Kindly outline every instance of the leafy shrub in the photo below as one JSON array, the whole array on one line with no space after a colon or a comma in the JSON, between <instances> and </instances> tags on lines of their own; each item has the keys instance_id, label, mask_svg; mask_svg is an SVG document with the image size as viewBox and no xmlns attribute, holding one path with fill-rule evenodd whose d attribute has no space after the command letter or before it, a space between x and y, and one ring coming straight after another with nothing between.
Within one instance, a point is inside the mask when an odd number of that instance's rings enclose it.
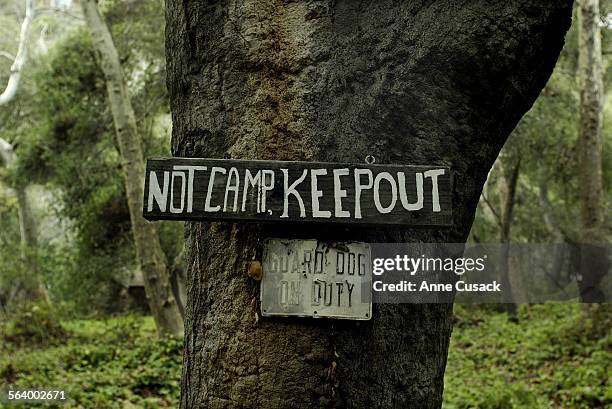
<instances>
[{"instance_id":1,"label":"leafy shrub","mask_svg":"<svg viewBox=\"0 0 612 409\"><path fill-rule=\"evenodd\" d=\"M517 408L532 409L565 408L569 409L606 408L612 406L612 386L609 375L609 364L612 360L612 328L609 324L608 306L594 306L587 308L578 304L548 304L520 307L518 322L513 322L506 314L477 306L455 306L456 325L453 332L445 376L444 409L496 409Z\"/></svg>"},{"instance_id":2,"label":"leafy shrub","mask_svg":"<svg viewBox=\"0 0 612 409\"><path fill-rule=\"evenodd\" d=\"M178 407L178 403L183 341L179 338L157 338L154 322L151 317L128 316L102 320L74 320L65 322L64 326L72 335L64 344L29 347L8 351L0 346L0 384L16 389L40 386L52 386L66 388L68 399L67 404L50 404L43 407L60 408L73 407L106 409Z\"/></svg>"},{"instance_id":3,"label":"leafy shrub","mask_svg":"<svg viewBox=\"0 0 612 409\"><path fill-rule=\"evenodd\" d=\"M47 303L42 302L22 304L11 314L11 318L0 323L1 332L3 341L17 346L43 344L52 344L67 337L68 333L61 325L55 312Z\"/></svg>"}]
</instances>

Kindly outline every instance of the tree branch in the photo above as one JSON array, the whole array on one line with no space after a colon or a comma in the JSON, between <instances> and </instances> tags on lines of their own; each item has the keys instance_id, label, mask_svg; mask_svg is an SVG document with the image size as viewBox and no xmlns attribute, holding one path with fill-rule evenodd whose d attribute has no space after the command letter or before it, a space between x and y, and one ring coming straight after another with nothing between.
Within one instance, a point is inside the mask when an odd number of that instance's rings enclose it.
<instances>
[{"instance_id":1,"label":"tree branch","mask_svg":"<svg viewBox=\"0 0 612 409\"><path fill-rule=\"evenodd\" d=\"M6 57L6 58L10 60L14 60L15 58L15 56L14 56L8 52L4 51L0 51L0 56Z\"/></svg>"},{"instance_id":2,"label":"tree branch","mask_svg":"<svg viewBox=\"0 0 612 409\"><path fill-rule=\"evenodd\" d=\"M34 0L25 0L26 4L26 10L24 19L21 26L20 37L18 51L11 67L9 81L4 91L0 96L0 106L5 104L12 100L16 94L21 76L21 72L26 60L27 54L28 36L34 12Z\"/></svg>"},{"instance_id":3,"label":"tree branch","mask_svg":"<svg viewBox=\"0 0 612 409\"><path fill-rule=\"evenodd\" d=\"M548 190L548 182L549 178L544 171L541 171L538 182L539 198L539 203L542 210L544 224L549 232L554 238L555 242L562 242L564 236L555 219L555 216L549 199Z\"/></svg>"},{"instance_id":4,"label":"tree branch","mask_svg":"<svg viewBox=\"0 0 612 409\"><path fill-rule=\"evenodd\" d=\"M482 193L481 196L484 202L490 210L493 215L496 219L498 226L502 227L502 223L501 218L493 206L485 195L486 194Z\"/></svg>"},{"instance_id":5,"label":"tree branch","mask_svg":"<svg viewBox=\"0 0 612 409\"><path fill-rule=\"evenodd\" d=\"M0 137L0 156L1 162L4 166L9 167L15 162L16 156L12 145L4 139Z\"/></svg>"}]
</instances>

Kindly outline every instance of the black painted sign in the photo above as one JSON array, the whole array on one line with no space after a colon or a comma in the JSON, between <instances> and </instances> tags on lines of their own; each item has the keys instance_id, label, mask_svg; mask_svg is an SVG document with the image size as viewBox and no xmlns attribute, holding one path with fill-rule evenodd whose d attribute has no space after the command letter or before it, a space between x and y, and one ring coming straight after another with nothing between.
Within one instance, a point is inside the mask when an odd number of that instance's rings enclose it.
<instances>
[{"instance_id":1,"label":"black painted sign","mask_svg":"<svg viewBox=\"0 0 612 409\"><path fill-rule=\"evenodd\" d=\"M145 181L143 215L148 220L203 220L299 222L386 224L417 226L448 226L452 224L452 178L449 168L440 166L377 165L281 161L237 160L178 158L156 158L148 160Z\"/></svg>"}]
</instances>

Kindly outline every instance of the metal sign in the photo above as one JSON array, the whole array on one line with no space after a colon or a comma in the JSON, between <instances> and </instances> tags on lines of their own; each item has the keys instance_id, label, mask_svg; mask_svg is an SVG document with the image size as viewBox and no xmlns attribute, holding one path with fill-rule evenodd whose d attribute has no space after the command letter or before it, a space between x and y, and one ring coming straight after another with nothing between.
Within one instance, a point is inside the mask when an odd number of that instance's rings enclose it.
<instances>
[{"instance_id":1,"label":"metal sign","mask_svg":"<svg viewBox=\"0 0 612 409\"><path fill-rule=\"evenodd\" d=\"M278 316L325 317L358 320L370 320L372 312L371 291L372 274L370 245L363 243L326 243L315 240L297 240L269 239L264 243L263 266L263 276L260 289L262 316Z\"/></svg>"},{"instance_id":2,"label":"metal sign","mask_svg":"<svg viewBox=\"0 0 612 409\"><path fill-rule=\"evenodd\" d=\"M392 224L415 226L450 226L452 222L452 180L449 168L437 166L416 166L269 161L222 160L217 159L162 158L148 160L145 181L143 214L146 219L251 221Z\"/></svg>"}]
</instances>

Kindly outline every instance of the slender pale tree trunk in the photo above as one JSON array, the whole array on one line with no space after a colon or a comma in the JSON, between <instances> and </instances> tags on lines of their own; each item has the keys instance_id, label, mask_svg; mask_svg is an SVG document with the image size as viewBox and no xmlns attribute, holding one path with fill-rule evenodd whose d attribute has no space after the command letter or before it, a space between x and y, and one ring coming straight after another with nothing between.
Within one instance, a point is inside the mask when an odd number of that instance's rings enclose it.
<instances>
[{"instance_id":1,"label":"slender pale tree trunk","mask_svg":"<svg viewBox=\"0 0 612 409\"><path fill-rule=\"evenodd\" d=\"M30 199L27 190L27 186L13 186L17 197L21 240L22 257L34 279L34 289L28 292L26 296L30 299L41 299L49 302L48 293L40 276L37 254L38 248L36 226L36 221L33 215ZM0 95L0 106L7 104L14 98L17 93L23 68L27 59L30 29L34 16L34 0L25 0L25 15L20 28L18 49L10 69L10 74L6 87ZM0 138L0 156L6 167L11 167L16 161L16 155L11 144Z\"/></svg>"},{"instance_id":2,"label":"slender pale tree trunk","mask_svg":"<svg viewBox=\"0 0 612 409\"><path fill-rule=\"evenodd\" d=\"M26 187L22 185L12 186L16 193L18 204L20 232L22 243L28 247L35 248L37 247L37 235L36 222L32 212L31 201L27 192ZM0 137L0 157L7 168L14 166L17 160L17 157L11 144Z\"/></svg>"},{"instance_id":3,"label":"slender pale tree trunk","mask_svg":"<svg viewBox=\"0 0 612 409\"><path fill-rule=\"evenodd\" d=\"M601 133L604 95L599 4L599 0L580 0L578 10L579 28L579 67L581 87L580 98L580 124L578 145L579 159L579 177L582 233L581 270L579 284L582 300L586 302L603 302L605 298L599 283L606 272L609 265L603 245L605 238L603 230L604 222L604 214L602 164L602 146Z\"/></svg>"},{"instance_id":4,"label":"slender pale tree trunk","mask_svg":"<svg viewBox=\"0 0 612 409\"><path fill-rule=\"evenodd\" d=\"M467 238L485 178L506 138L531 105L550 76L571 20L571 1L435 1L427 2L308 0L289 2L273 0L224 0L213 2L166 0L166 48L169 89L173 119L173 154L194 157L323 161L361 163L369 153L378 163L450 165L454 174L454 226L449 229L412 229L400 226L370 227L255 224L235 223L191 223L187 225L188 295L181 407L185 409L208 408L439 408L442 400L443 380L452 323L452 304L375 304L371 321L359 322L328 319L256 319L258 284L247 276L245 266L257 253L262 239L273 237L380 242L463 242Z\"/></svg>"},{"instance_id":5,"label":"slender pale tree trunk","mask_svg":"<svg viewBox=\"0 0 612 409\"><path fill-rule=\"evenodd\" d=\"M21 256L29 271L31 279L33 279L33 286L26 295L27 299L49 301L48 293L39 272L37 255L38 249L37 231L36 220L32 209L30 196L27 190L27 186L17 185L11 186L14 190L17 198L21 245ZM0 158L5 167L9 168L15 165L17 158L12 145L0 137Z\"/></svg>"},{"instance_id":6,"label":"slender pale tree trunk","mask_svg":"<svg viewBox=\"0 0 612 409\"><path fill-rule=\"evenodd\" d=\"M143 274L147 299L159 332L182 335L184 330L182 318L171 288L166 262L155 226L145 220L142 216L144 169L143 155L134 114L116 49L109 30L102 17L95 0L81 0L84 17L91 32L93 44L99 55L99 59L106 81L109 103L114 121L117 138L120 150L128 204L137 256Z\"/></svg>"},{"instance_id":7,"label":"slender pale tree trunk","mask_svg":"<svg viewBox=\"0 0 612 409\"><path fill-rule=\"evenodd\" d=\"M21 26L18 49L13 63L10 69L9 79L6 87L0 96L0 107L13 99L16 94L19 84L22 70L26 62L30 28L34 15L34 0L25 0L25 16Z\"/></svg>"}]
</instances>

